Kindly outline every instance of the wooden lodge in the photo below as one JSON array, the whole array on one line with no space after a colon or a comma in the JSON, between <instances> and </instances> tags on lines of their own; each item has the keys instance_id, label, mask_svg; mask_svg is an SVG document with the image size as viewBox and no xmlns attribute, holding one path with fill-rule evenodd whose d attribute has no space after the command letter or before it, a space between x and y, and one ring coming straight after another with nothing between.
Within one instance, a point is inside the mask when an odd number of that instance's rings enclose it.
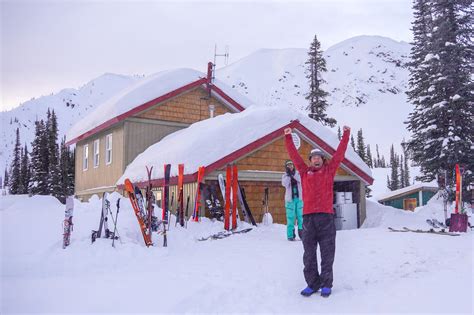
<instances>
[{"instance_id":1,"label":"wooden lodge","mask_svg":"<svg viewBox=\"0 0 474 315\"><path fill-rule=\"evenodd\" d=\"M116 183L125 170L126 166L141 152L164 137L178 130L188 127L192 123L228 112L232 113L239 112L252 103L242 96L236 94L231 88L220 82L211 81L211 67L206 77L204 73L188 69L161 72L136 83L120 94L103 104L98 106L96 110L73 126L67 135L67 145L76 144L75 179L75 193L77 197L84 200L95 194L100 194L116 190Z\"/></svg>"}]
</instances>

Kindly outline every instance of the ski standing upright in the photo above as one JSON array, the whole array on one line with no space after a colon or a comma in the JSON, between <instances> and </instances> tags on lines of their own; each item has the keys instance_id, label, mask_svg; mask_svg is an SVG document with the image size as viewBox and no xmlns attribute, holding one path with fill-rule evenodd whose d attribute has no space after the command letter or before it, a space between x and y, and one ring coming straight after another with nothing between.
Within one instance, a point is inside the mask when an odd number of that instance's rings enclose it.
<instances>
[{"instance_id":1,"label":"ski standing upright","mask_svg":"<svg viewBox=\"0 0 474 315\"><path fill-rule=\"evenodd\" d=\"M163 197L163 206L162 204L163 212L162 216L163 226L163 247L167 247L167 228L169 217L169 187L170 173L171 165L169 164L165 164L164 167L164 176Z\"/></svg>"},{"instance_id":2,"label":"ski standing upright","mask_svg":"<svg viewBox=\"0 0 474 315\"><path fill-rule=\"evenodd\" d=\"M70 196L66 198L65 218L63 224L63 249L65 249L70 243L70 239L71 233L73 229L73 222L72 222L74 206L74 200L72 196Z\"/></svg>"}]
</instances>

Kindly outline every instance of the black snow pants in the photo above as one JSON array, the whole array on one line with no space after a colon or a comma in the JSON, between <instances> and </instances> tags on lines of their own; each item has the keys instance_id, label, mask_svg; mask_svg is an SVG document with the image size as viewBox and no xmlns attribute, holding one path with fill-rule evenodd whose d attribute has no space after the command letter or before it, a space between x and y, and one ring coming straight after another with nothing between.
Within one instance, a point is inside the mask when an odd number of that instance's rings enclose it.
<instances>
[{"instance_id":1,"label":"black snow pants","mask_svg":"<svg viewBox=\"0 0 474 315\"><path fill-rule=\"evenodd\" d=\"M311 213L303 216L303 239L304 253L303 257L304 267L304 276L308 286L315 290L324 287L332 288L333 280L333 265L335 254L335 249L336 231L334 215L327 213ZM321 273L318 272L317 249L319 243L321 255Z\"/></svg>"}]
</instances>

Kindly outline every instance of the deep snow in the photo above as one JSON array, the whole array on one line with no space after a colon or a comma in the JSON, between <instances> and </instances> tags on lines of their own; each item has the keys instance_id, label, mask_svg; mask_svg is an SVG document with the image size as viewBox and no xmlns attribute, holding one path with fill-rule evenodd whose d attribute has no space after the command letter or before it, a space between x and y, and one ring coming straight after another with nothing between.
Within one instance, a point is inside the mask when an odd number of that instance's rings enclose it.
<instances>
[{"instance_id":1,"label":"deep snow","mask_svg":"<svg viewBox=\"0 0 474 315\"><path fill-rule=\"evenodd\" d=\"M457 237L410 233L395 233L387 231L386 226L399 227L403 226L427 228L424 218L442 215L441 200L434 199L426 206L409 213L383 206L368 200L368 218L363 229L338 231L333 294L328 300L318 295L305 299L298 293L305 285L302 272L302 242L286 242L285 226L277 224L266 226L260 225L247 234L235 235L222 240L198 242L196 239L222 230L222 223L204 219L199 223L189 222L187 230L171 225L167 248L162 248L162 239L154 235L155 247L145 248L129 201L122 198L118 222L121 241L112 249L111 240L101 238L91 245L90 232L98 226L101 201L94 197L87 203L75 202L74 228L70 248L61 249L64 206L50 196L0 196L2 286L1 313L120 313L337 313L384 313L436 313L447 312L472 313L473 276L472 269L473 240L471 232ZM111 197L112 210L115 215L115 199L120 196L114 193Z\"/></svg>"}]
</instances>

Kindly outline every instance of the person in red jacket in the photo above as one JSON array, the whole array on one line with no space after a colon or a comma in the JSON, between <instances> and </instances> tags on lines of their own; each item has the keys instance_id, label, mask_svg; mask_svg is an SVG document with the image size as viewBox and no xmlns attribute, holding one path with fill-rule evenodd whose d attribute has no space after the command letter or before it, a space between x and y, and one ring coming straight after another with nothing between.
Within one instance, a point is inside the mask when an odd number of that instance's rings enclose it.
<instances>
[{"instance_id":1,"label":"person in red jacket","mask_svg":"<svg viewBox=\"0 0 474 315\"><path fill-rule=\"evenodd\" d=\"M304 276L308 287L301 291L302 296L309 296L321 290L321 296L326 297L330 296L333 283L333 265L335 253L335 245L336 231L334 219L333 200L333 185L337 169L342 161L349 141L350 127L344 126L343 136L333 157L329 161L321 150L317 149L312 150L309 156L309 167L298 153L291 136L291 128L284 129L286 147L290 157L301 176L303 195L303 240L304 253L303 257L304 267ZM318 244L321 252L321 274L318 270L317 250Z\"/></svg>"}]
</instances>

